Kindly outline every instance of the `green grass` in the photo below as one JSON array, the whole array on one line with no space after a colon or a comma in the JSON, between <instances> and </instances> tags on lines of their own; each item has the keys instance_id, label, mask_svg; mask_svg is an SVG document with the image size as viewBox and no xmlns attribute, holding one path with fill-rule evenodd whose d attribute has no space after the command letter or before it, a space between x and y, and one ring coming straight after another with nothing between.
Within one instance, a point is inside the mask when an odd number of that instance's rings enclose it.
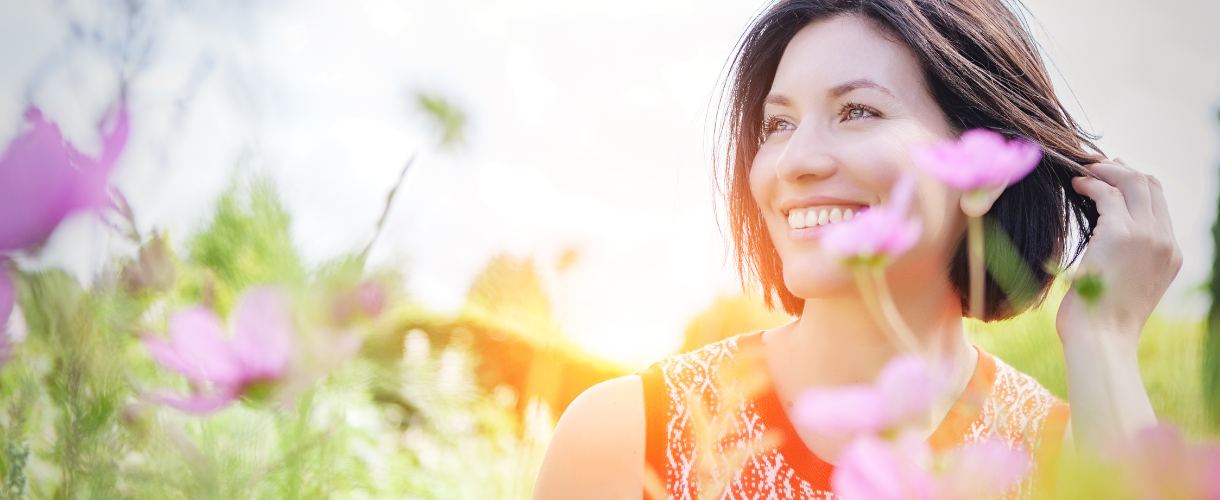
<instances>
[{"instance_id":1,"label":"green grass","mask_svg":"<svg viewBox=\"0 0 1220 500\"><path fill-rule=\"evenodd\" d=\"M1204 327L1202 319L1182 319L1153 314L1142 332L1139 353L1141 374L1158 419L1177 425L1186 435L1197 437L1220 436L1215 429L1210 429L1205 419L1200 368ZM971 341L1000 358L1015 368L1034 377L1058 397L1068 400L1062 349L1055 328L1055 315L1066 288L1061 284L1057 284L1043 305L1009 320L987 324L972 320L966 322L967 334Z\"/></svg>"}]
</instances>

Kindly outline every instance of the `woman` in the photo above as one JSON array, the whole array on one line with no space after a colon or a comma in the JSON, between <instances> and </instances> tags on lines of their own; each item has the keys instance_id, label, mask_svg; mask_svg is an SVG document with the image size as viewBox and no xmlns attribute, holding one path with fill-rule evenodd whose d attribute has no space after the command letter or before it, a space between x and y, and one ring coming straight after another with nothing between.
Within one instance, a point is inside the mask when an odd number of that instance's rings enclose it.
<instances>
[{"instance_id":1,"label":"woman","mask_svg":"<svg viewBox=\"0 0 1220 500\"><path fill-rule=\"evenodd\" d=\"M1042 264L1080 262L1080 269L1114 285L1089 305L1074 290L1061 302L1056 325L1066 359L1070 409L1033 380L966 342L961 319L970 315L962 194L922 176L914 207L924 224L917 244L886 267L885 278L902 319L916 335L919 353L942 364L950 374L948 396L920 430L936 449L962 444L986 432L1037 450L1056 449L1071 435L1084 446L1101 446L1156 421L1137 368L1136 347L1140 329L1182 265L1159 182L1103 155L1058 101L1030 34L1001 0L793 0L776 3L754 21L738 47L727 88L725 181L732 233L743 280L759 280L769 305L776 304L799 319L771 330L740 335L657 363L644 372L597 384L574 401L560 419L536 485L535 498L626 498L646 491L689 499L707 488L724 488L729 498L780 497L821 498L829 495L829 478L843 442L791 424L791 405L806 388L871 382L900 351L867 307L850 273L813 240L797 238L800 222L788 223L793 210L827 210L829 222L885 201L899 174L914 171L911 148L954 138L970 128L986 128L1041 144L1044 157L1033 172L1009 188L991 190L981 202L987 220L1004 228L1032 276L1035 290L1026 297L1012 297L988 274L981 320L1009 319L1043 299L1054 277ZM721 442L718 473L698 470L712 458L698 446L696 406L709 408ZM710 383L725 376L729 362L763 379L762 390L734 399ZM747 448L761 433L777 437L774 447ZM683 394L696 394L706 406L689 405ZM1072 246L1068 229L1074 225L1082 236Z\"/></svg>"}]
</instances>

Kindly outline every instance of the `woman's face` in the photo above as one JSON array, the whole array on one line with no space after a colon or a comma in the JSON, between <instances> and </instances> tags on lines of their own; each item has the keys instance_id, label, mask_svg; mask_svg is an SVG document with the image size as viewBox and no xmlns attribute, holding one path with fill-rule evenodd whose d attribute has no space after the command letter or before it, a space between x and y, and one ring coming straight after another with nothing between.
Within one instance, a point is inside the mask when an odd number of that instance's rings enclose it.
<instances>
[{"instance_id":1,"label":"woman's face","mask_svg":"<svg viewBox=\"0 0 1220 500\"><path fill-rule=\"evenodd\" d=\"M923 233L915 247L892 263L888 273L910 279L946 279L947 263L963 231L964 220L959 209L960 194L940 185L930 177L917 172L908 154L913 146L955 137L954 132L926 86L916 55L902 43L886 40L868 19L852 15L818 21L801 29L785 48L765 105L764 141L753 161L749 179L752 194L783 263L785 285L795 295L805 299L854 292L854 281L849 271L822 249L813 231L800 231L808 212L826 211L832 221L837 208L841 219L848 208L854 213L887 200L893 183L903 171L916 172L919 190L911 209L923 222Z\"/></svg>"}]
</instances>

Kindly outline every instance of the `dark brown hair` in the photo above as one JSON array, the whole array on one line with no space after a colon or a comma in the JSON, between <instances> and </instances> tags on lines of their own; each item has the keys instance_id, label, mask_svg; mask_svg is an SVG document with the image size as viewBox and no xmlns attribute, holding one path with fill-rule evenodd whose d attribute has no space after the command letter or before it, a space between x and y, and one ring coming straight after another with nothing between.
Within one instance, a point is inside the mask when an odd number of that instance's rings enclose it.
<instances>
[{"instance_id":1,"label":"dark brown hair","mask_svg":"<svg viewBox=\"0 0 1220 500\"><path fill-rule=\"evenodd\" d=\"M782 264L749 187L749 168L762 142L763 100L769 91L782 53L793 36L811 22L843 15L860 15L872 21L884 35L905 43L917 55L932 96L958 133L971 128L988 128L1009 137L1025 137L1043 146L1043 159L1031 174L1006 189L984 218L988 231L984 321L1009 318L1042 300L1054 279L1055 265L1067 267L1084 251L1099 215L1092 200L1075 192L1069 183L1074 176L1087 175L1083 166L1106 158L1093 141L1101 137L1086 132L1059 102L1033 39L1022 20L1000 0L785 0L775 3L756 18L737 45L725 83L722 121L718 127L718 153L738 271L744 285L755 279L761 283L766 304L773 309L776 298L788 314L799 315L804 301L790 292L783 282ZM961 241L947 271L966 312L969 288L965 241ZM1004 246L995 244L1000 234L1006 234L1024 266L1000 266ZM1074 223L1080 235L1064 263Z\"/></svg>"}]
</instances>

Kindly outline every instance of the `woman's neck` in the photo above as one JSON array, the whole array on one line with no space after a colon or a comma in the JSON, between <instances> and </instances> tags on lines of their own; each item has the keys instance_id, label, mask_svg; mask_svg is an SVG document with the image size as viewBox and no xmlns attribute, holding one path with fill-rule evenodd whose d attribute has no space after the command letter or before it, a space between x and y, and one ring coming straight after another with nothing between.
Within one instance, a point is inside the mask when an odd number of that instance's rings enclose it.
<instances>
[{"instance_id":1,"label":"woman's neck","mask_svg":"<svg viewBox=\"0 0 1220 500\"><path fill-rule=\"evenodd\" d=\"M786 338L774 339L784 346L788 376L795 377L797 386L871 383L890 360L905 351L894 339L891 327L856 294L807 300L800 319L773 334ZM889 278L888 282L893 302L900 316L913 335L921 355L943 368L951 368L952 378L957 381L972 366L974 353L963 333L960 299L947 281Z\"/></svg>"}]
</instances>

